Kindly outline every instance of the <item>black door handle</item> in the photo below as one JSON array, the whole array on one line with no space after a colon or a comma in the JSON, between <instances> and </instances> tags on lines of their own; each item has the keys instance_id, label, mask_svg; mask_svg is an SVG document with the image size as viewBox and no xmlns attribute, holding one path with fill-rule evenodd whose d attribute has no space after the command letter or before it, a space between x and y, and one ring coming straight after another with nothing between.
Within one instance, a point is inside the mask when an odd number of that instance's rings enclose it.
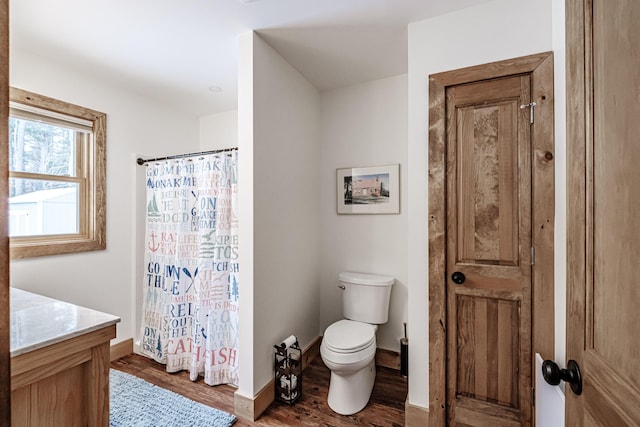
<instances>
[{"instance_id":1,"label":"black door handle","mask_svg":"<svg viewBox=\"0 0 640 427\"><path fill-rule=\"evenodd\" d=\"M560 384L561 379L562 380L570 384L571 389L576 395L580 395L582 391L582 380L579 366L575 360L569 360L566 369L560 369L558 365L553 361L549 360L545 360L542 365L542 373L544 378L547 383L554 386Z\"/></svg>"},{"instance_id":2,"label":"black door handle","mask_svg":"<svg viewBox=\"0 0 640 427\"><path fill-rule=\"evenodd\" d=\"M465 275L461 272L457 272L457 271L453 273L451 277L452 281L457 284L462 284L464 283L466 279Z\"/></svg>"}]
</instances>

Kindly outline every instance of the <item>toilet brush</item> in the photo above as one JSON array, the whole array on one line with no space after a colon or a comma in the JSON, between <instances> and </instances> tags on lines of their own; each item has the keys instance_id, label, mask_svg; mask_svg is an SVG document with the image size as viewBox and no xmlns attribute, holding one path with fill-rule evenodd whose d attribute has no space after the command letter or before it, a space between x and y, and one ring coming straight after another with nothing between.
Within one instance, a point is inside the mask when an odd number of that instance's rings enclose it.
<instances>
[{"instance_id":1,"label":"toilet brush","mask_svg":"<svg viewBox=\"0 0 640 427\"><path fill-rule=\"evenodd\" d=\"M407 324L408 323L404 322L404 338L400 339L401 346L400 357L401 367L400 372L403 377L408 377L408 347L407 328Z\"/></svg>"}]
</instances>

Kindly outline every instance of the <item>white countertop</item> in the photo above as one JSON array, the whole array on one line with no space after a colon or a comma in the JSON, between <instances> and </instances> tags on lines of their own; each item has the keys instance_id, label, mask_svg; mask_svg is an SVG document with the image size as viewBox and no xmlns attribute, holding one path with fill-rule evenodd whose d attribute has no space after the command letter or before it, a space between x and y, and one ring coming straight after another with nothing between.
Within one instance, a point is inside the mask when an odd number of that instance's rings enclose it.
<instances>
[{"instance_id":1,"label":"white countertop","mask_svg":"<svg viewBox=\"0 0 640 427\"><path fill-rule=\"evenodd\" d=\"M118 323L120 318L115 316L11 287L10 292L10 351L12 357L38 349Z\"/></svg>"}]
</instances>

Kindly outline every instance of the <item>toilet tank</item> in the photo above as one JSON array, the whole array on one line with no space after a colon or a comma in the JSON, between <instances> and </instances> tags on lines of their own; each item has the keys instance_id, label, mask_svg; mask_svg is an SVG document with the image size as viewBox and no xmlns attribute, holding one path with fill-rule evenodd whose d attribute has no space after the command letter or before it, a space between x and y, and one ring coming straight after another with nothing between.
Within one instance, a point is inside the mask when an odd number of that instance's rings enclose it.
<instances>
[{"instance_id":1,"label":"toilet tank","mask_svg":"<svg viewBox=\"0 0 640 427\"><path fill-rule=\"evenodd\" d=\"M387 322L391 289L394 282L394 278L386 276L348 272L339 273L339 286L343 291L342 299L343 303L343 314L345 318L357 321L374 324L383 324Z\"/></svg>"}]
</instances>

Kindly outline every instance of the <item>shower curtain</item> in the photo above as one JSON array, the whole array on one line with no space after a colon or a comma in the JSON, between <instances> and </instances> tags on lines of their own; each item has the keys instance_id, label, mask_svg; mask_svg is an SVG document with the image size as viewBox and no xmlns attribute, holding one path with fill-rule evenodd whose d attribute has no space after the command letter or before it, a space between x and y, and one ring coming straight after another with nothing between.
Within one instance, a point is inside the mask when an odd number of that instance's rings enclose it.
<instances>
[{"instance_id":1,"label":"shower curtain","mask_svg":"<svg viewBox=\"0 0 640 427\"><path fill-rule=\"evenodd\" d=\"M146 174L147 199L141 347L142 353L165 365L168 372L189 370L191 379L195 381L201 374L207 384L238 384L238 291L239 279L237 193L237 166L238 152L234 150L148 164Z\"/></svg>"}]
</instances>

